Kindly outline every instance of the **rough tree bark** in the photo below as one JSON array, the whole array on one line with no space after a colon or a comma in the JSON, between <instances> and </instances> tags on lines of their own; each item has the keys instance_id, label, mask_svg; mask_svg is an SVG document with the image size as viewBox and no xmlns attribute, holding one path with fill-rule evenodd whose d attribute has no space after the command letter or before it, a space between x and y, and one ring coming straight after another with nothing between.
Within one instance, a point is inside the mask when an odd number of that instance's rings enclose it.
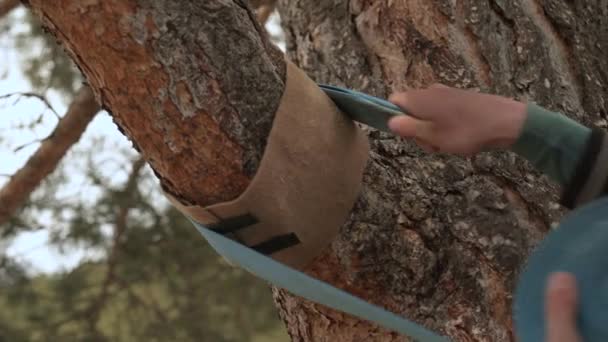
<instances>
[{"instance_id":1,"label":"rough tree bark","mask_svg":"<svg viewBox=\"0 0 608 342\"><path fill-rule=\"evenodd\" d=\"M183 200L200 204L208 204L235 198L245 189L259 162L278 102L282 92L285 69L282 54L265 39L260 38L262 30L250 8L240 1L206 2L202 4L165 1L140 4L136 0L90 1L36 1L31 1L31 7L41 18L45 26L65 47L85 75L103 107L111 111L118 126L144 155L159 177L166 190Z\"/></svg>"},{"instance_id":2,"label":"rough tree bark","mask_svg":"<svg viewBox=\"0 0 608 342\"><path fill-rule=\"evenodd\" d=\"M4 1L0 1L0 18L4 17L14 9L20 5L20 1L18 0L2 0Z\"/></svg>"},{"instance_id":3,"label":"rough tree bark","mask_svg":"<svg viewBox=\"0 0 608 342\"><path fill-rule=\"evenodd\" d=\"M31 0L31 7L76 60L101 102L157 173L163 187L185 202L203 205L234 198L245 188L256 169L284 84L284 65L281 54L269 44L244 1L236 0L179 2L122 0ZM410 143L371 130L372 151L359 200L340 235L326 253L313 263L308 272L352 293L462 341L512 341L511 295L516 277L530 250L562 215L555 188L520 159L509 153L485 153L469 159L426 155ZM405 0L397 1L329 0L320 1L280 0L279 7L288 41L289 55L317 81L338 84L385 97L392 90L423 86L436 82L529 99L587 122L605 126L606 62L601 49L607 44L606 4L600 1L534 0ZM407 341L405 337L294 297L284 291L274 289L276 303L294 341Z\"/></svg>"}]
</instances>

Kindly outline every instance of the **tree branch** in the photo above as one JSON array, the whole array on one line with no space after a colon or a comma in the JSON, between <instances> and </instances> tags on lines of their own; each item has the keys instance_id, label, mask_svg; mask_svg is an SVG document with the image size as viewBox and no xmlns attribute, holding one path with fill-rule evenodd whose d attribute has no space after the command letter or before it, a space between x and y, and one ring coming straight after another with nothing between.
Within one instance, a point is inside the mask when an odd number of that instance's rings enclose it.
<instances>
[{"instance_id":1,"label":"tree branch","mask_svg":"<svg viewBox=\"0 0 608 342\"><path fill-rule=\"evenodd\" d=\"M162 310L157 303L155 303L152 299L152 303L148 303L145 299L138 295L128 283L122 279L118 278L117 281L121 285L122 289L126 290L129 297L134 301L141 305L146 311L154 312L159 321L166 325L170 324L167 315Z\"/></svg>"},{"instance_id":2,"label":"tree branch","mask_svg":"<svg viewBox=\"0 0 608 342\"><path fill-rule=\"evenodd\" d=\"M29 5L45 26L66 48L120 128L151 165L165 190L184 202L205 205L234 199L245 190L259 165L270 129L283 92L286 68L283 54L270 41L246 1L144 2L133 0L86 2L75 0L30 0Z\"/></svg>"},{"instance_id":3,"label":"tree branch","mask_svg":"<svg viewBox=\"0 0 608 342\"><path fill-rule=\"evenodd\" d=\"M61 117L53 107L50 102L44 95L32 92L17 92L15 93L10 93L2 95L0 95L0 100L15 96L17 96L17 101L16 99L15 103L19 101L21 97L24 97L35 98L41 101L59 120Z\"/></svg>"},{"instance_id":4,"label":"tree branch","mask_svg":"<svg viewBox=\"0 0 608 342\"><path fill-rule=\"evenodd\" d=\"M116 280L115 270L118 262L121 243L122 238L127 229L127 225L128 214L133 205L132 199L135 192L141 171L146 164L145 159L141 158L133 163L132 169L125 186L121 192L125 197L126 201L117 205L119 209L115 218L115 227L113 235L111 248L107 262L107 270L99 296L93 301L87 310L86 316L88 321L90 330L94 333L96 332L96 326L99 319L99 315L109 296L110 287Z\"/></svg>"},{"instance_id":5,"label":"tree branch","mask_svg":"<svg viewBox=\"0 0 608 342\"><path fill-rule=\"evenodd\" d=\"M30 195L39 185L57 166L66 153L80 138L89 123L100 109L90 88L85 86L78 93L64 116L59 122L51 135L43 141L37 151L33 154L22 168L15 173L4 187L0 189L0 225L6 223L17 210L24 205Z\"/></svg>"},{"instance_id":6,"label":"tree branch","mask_svg":"<svg viewBox=\"0 0 608 342\"><path fill-rule=\"evenodd\" d=\"M20 5L20 1L18 0L5 0L0 2L0 19L7 15L14 9Z\"/></svg>"}]
</instances>

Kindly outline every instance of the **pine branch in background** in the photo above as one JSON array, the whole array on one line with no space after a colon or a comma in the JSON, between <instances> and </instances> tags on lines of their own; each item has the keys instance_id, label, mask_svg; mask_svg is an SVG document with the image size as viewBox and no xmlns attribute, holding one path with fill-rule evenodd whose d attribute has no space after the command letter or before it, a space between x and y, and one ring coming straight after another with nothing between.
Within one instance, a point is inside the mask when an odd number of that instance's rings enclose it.
<instances>
[{"instance_id":1,"label":"pine branch in background","mask_svg":"<svg viewBox=\"0 0 608 342\"><path fill-rule=\"evenodd\" d=\"M78 141L93 118L100 109L90 88L84 86L77 94L75 98L51 135L43 141L37 151L33 154L22 168L16 172L0 191L0 225L6 223L17 210L24 205L30 195L49 174L53 172L67 151Z\"/></svg>"},{"instance_id":2,"label":"pine branch in background","mask_svg":"<svg viewBox=\"0 0 608 342\"><path fill-rule=\"evenodd\" d=\"M101 290L97 298L90 305L86 314L90 331L93 337L101 334L97 329L98 322L102 309L110 295L110 287L117 281L115 271L116 265L119 260L120 249L123 235L127 229L127 220L129 212L134 204L133 195L136 191L141 171L146 164L145 159L141 158L133 163L131 172L122 192L125 197L125 203L121 205L116 214L112 242L107 261L107 269L105 277L101 285Z\"/></svg>"},{"instance_id":3,"label":"pine branch in background","mask_svg":"<svg viewBox=\"0 0 608 342\"><path fill-rule=\"evenodd\" d=\"M20 0L2 0L4 1L0 1L0 18L4 17L5 16L10 13L13 9L17 8L20 4Z\"/></svg>"},{"instance_id":4,"label":"pine branch in background","mask_svg":"<svg viewBox=\"0 0 608 342\"><path fill-rule=\"evenodd\" d=\"M61 118L57 112L50 103L48 99L43 94L39 94L34 92L14 92L16 93L12 93L1 95L0 96L0 100L5 99L12 97L17 97L15 103L19 101L22 97L29 98L33 98L37 99L43 103L46 107L48 109L59 119Z\"/></svg>"}]
</instances>

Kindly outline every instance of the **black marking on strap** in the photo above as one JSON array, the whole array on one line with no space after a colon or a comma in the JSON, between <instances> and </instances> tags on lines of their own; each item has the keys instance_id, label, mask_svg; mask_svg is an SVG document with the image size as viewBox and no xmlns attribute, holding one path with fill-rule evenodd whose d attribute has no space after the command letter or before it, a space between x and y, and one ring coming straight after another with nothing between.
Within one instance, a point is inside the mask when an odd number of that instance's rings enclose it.
<instances>
[{"instance_id":1,"label":"black marking on strap","mask_svg":"<svg viewBox=\"0 0 608 342\"><path fill-rule=\"evenodd\" d=\"M226 235L237 231L255 224L259 223L258 219L254 216L248 213L241 215L222 219L218 222L207 226L207 228L219 234Z\"/></svg>"},{"instance_id":2,"label":"black marking on strap","mask_svg":"<svg viewBox=\"0 0 608 342\"><path fill-rule=\"evenodd\" d=\"M258 252L266 255L270 255L281 250L289 248L295 246L301 242L295 233L291 233L283 235L277 236L253 246L250 247Z\"/></svg>"}]
</instances>

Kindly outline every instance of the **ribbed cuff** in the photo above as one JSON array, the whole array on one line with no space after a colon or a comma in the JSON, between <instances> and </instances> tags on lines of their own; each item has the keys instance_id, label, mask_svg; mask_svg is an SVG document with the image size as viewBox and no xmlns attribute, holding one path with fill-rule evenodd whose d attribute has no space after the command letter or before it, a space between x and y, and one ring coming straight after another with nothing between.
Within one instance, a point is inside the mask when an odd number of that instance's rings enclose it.
<instances>
[{"instance_id":1,"label":"ribbed cuff","mask_svg":"<svg viewBox=\"0 0 608 342\"><path fill-rule=\"evenodd\" d=\"M511 146L511 150L531 162L534 167L564 187L570 183L581 155L585 149L585 145L592 130L561 114L549 111L535 104L529 104L527 108L527 114L522 131L516 142Z\"/></svg>"},{"instance_id":2,"label":"ribbed cuff","mask_svg":"<svg viewBox=\"0 0 608 342\"><path fill-rule=\"evenodd\" d=\"M608 174L604 171L608 165L608 148L604 131L598 128L593 128L577 164L573 175L568 183L565 187L561 199L561 204L570 209L580 206L606 193L607 184L606 181Z\"/></svg>"}]
</instances>

